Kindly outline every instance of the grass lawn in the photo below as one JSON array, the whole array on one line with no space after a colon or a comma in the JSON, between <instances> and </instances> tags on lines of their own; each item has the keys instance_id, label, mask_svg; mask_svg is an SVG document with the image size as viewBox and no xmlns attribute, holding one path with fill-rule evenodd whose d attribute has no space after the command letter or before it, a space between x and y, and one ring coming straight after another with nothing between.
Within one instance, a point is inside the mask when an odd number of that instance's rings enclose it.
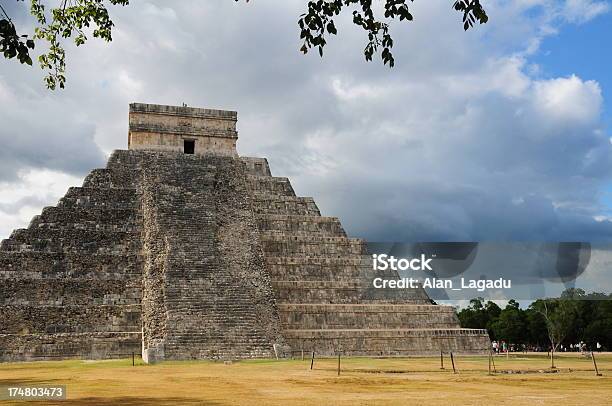
<instances>
[{"instance_id":1,"label":"grass lawn","mask_svg":"<svg viewBox=\"0 0 612 406\"><path fill-rule=\"evenodd\" d=\"M558 373L542 373L550 364L545 355L519 355L497 356L495 362L498 371L529 371L533 373L488 375L488 357L456 357L455 362L459 373L453 374L449 357L445 358L445 369L441 371L439 358L343 358L341 375L337 376L337 358L315 359L314 370L310 370L310 360L256 360L236 362L228 365L221 362L167 362L156 365L144 365L138 360L136 368L131 366L132 360L92 361L59 361L0 364L0 386L50 384L67 385L68 400L54 403L60 405L133 405L152 404L175 405L226 405L230 404L269 405L313 404L358 405L396 404L401 405L452 405L459 404L482 405L595 405L612 404L612 354L598 354L597 359L602 378L595 376L592 361L577 354L562 355L557 359Z\"/></svg>"}]
</instances>

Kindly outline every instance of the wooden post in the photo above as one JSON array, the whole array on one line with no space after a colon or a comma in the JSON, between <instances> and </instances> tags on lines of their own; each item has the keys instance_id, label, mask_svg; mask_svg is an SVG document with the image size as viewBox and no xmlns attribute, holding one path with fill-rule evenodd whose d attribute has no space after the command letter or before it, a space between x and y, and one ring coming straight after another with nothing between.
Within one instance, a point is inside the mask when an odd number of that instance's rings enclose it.
<instances>
[{"instance_id":1,"label":"wooden post","mask_svg":"<svg viewBox=\"0 0 612 406\"><path fill-rule=\"evenodd\" d=\"M453 369L453 373L457 373L455 367L453 352L450 352L451 361Z\"/></svg>"},{"instance_id":2,"label":"wooden post","mask_svg":"<svg viewBox=\"0 0 612 406\"><path fill-rule=\"evenodd\" d=\"M550 353L551 359L551 369L556 369L556 367L554 361L554 349L551 349Z\"/></svg>"},{"instance_id":3,"label":"wooden post","mask_svg":"<svg viewBox=\"0 0 612 406\"><path fill-rule=\"evenodd\" d=\"M341 357L341 355L339 351L338 354L338 362L337 371L337 375L340 376L341 364L340 365L341 359L340 361Z\"/></svg>"},{"instance_id":4,"label":"wooden post","mask_svg":"<svg viewBox=\"0 0 612 406\"><path fill-rule=\"evenodd\" d=\"M301 360L304 361L304 351L302 348L301 353Z\"/></svg>"},{"instance_id":5,"label":"wooden post","mask_svg":"<svg viewBox=\"0 0 612 406\"><path fill-rule=\"evenodd\" d=\"M595 370L596 374L596 376L601 376L603 375L598 372L597 362L596 364L596 359L595 359L593 351L591 351L591 355Z\"/></svg>"},{"instance_id":6,"label":"wooden post","mask_svg":"<svg viewBox=\"0 0 612 406\"><path fill-rule=\"evenodd\" d=\"M491 375L491 367L492 357L492 353L490 350L488 360L488 375Z\"/></svg>"},{"instance_id":7,"label":"wooden post","mask_svg":"<svg viewBox=\"0 0 612 406\"><path fill-rule=\"evenodd\" d=\"M444 370L444 368L443 353L444 352L440 351L440 366L441 364L440 369L443 370Z\"/></svg>"},{"instance_id":8,"label":"wooden post","mask_svg":"<svg viewBox=\"0 0 612 406\"><path fill-rule=\"evenodd\" d=\"M275 354L275 359L277 360L279 359L277 345L276 343L274 344L273 345L273 350Z\"/></svg>"},{"instance_id":9,"label":"wooden post","mask_svg":"<svg viewBox=\"0 0 612 406\"><path fill-rule=\"evenodd\" d=\"M494 360L494 356L492 352L491 354L491 359L493 367L494 374L495 372L496 374L496 368Z\"/></svg>"},{"instance_id":10,"label":"wooden post","mask_svg":"<svg viewBox=\"0 0 612 406\"><path fill-rule=\"evenodd\" d=\"M312 351L311 365L310 368L312 371L314 363L315 353L316 352Z\"/></svg>"},{"instance_id":11,"label":"wooden post","mask_svg":"<svg viewBox=\"0 0 612 406\"><path fill-rule=\"evenodd\" d=\"M132 366L135 366L135 354L136 353L132 352Z\"/></svg>"}]
</instances>

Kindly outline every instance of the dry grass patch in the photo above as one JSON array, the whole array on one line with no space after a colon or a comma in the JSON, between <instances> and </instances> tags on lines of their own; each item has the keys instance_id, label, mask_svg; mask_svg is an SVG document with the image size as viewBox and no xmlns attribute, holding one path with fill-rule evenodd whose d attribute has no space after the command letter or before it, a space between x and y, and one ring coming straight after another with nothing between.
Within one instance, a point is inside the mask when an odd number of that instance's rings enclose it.
<instances>
[{"instance_id":1,"label":"dry grass patch","mask_svg":"<svg viewBox=\"0 0 612 406\"><path fill-rule=\"evenodd\" d=\"M342 358L342 376L337 376L337 359L316 359L314 371L310 371L310 360L260 360L236 362L229 365L219 362L168 362L156 365L143 365L140 361L136 367L131 367L131 360L93 361L60 361L0 364L0 386L8 385L65 384L68 390L68 400L56 404L63 405L140 405L144 404L177 405L207 404L214 405L244 404L253 405L329 404L342 405L402 405L409 404L446 405L452 404L491 405L528 405L551 404L557 405L596 404L607 404L612 394L612 355L602 354L597 358L602 377L595 377L591 360L575 354L563 355L558 360L559 373L551 374L537 373L487 376L488 357L456 357L456 364L459 374L453 374L449 358L445 359L445 370L440 370L439 358ZM513 370L536 371L546 369L550 363L543 355L521 355L508 358L497 356L495 362L498 370Z\"/></svg>"}]
</instances>

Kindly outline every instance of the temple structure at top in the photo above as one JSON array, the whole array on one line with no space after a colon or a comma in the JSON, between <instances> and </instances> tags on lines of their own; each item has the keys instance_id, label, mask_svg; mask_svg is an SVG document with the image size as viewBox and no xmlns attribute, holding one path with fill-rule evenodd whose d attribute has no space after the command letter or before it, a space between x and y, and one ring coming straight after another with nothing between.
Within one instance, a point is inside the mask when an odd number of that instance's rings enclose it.
<instances>
[{"instance_id":1,"label":"temple structure at top","mask_svg":"<svg viewBox=\"0 0 612 406\"><path fill-rule=\"evenodd\" d=\"M238 135L236 130L237 112L221 110L188 107L170 106L153 104L133 103L129 107L129 124L128 149L137 150L184 152L188 154L205 155L209 154L237 156L236 145Z\"/></svg>"}]
</instances>

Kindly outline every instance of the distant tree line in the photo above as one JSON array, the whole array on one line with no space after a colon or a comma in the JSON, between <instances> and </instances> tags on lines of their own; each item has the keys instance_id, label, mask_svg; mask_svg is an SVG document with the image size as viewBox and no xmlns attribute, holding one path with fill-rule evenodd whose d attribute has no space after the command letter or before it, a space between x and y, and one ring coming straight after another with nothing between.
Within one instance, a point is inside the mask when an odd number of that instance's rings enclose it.
<instances>
[{"instance_id":1,"label":"distant tree line","mask_svg":"<svg viewBox=\"0 0 612 406\"><path fill-rule=\"evenodd\" d=\"M546 351L551 349L558 352L562 345L565 348L583 341L589 349L597 349L597 343L601 344L602 350L612 351L612 294L596 293L587 294L583 289L566 289L558 298L538 299L530 304L528 308L522 310L517 301L511 299L503 309L490 300L485 303L483 298L472 299L468 307L459 311L458 316L462 327L471 328L486 329L492 341L493 340L532 347L539 347Z\"/></svg>"}]
</instances>

